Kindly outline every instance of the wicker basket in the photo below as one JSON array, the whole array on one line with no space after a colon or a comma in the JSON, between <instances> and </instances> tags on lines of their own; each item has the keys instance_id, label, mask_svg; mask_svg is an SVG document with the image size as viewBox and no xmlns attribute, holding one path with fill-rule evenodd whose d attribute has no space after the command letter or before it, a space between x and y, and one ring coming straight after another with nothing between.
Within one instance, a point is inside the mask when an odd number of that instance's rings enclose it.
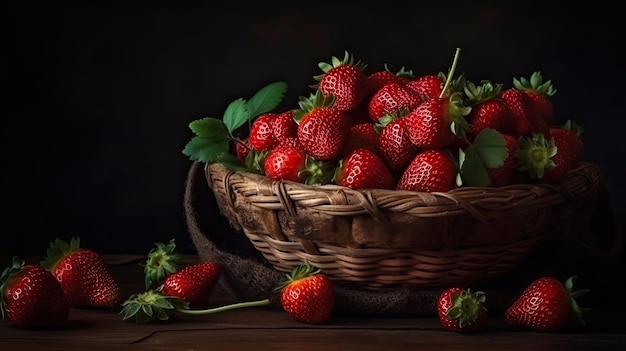
<instances>
[{"instance_id":1,"label":"wicker basket","mask_svg":"<svg viewBox=\"0 0 626 351\"><path fill-rule=\"evenodd\" d=\"M595 203L601 181L598 167L589 163L582 163L559 185L537 184L520 184L496 188L480 187L461 188L445 193L429 193L389 190L355 190L333 185L312 186L286 181L274 181L262 175L231 171L219 164L205 164L206 180L217 201L219 209L236 231L243 233L274 269L284 273L306 260L322 270L339 285L360 288L387 288L391 287L436 288L454 285L466 285L502 274L512 269L530 250L555 233L567 233L570 226L576 226L587 221Z\"/></svg>"}]
</instances>

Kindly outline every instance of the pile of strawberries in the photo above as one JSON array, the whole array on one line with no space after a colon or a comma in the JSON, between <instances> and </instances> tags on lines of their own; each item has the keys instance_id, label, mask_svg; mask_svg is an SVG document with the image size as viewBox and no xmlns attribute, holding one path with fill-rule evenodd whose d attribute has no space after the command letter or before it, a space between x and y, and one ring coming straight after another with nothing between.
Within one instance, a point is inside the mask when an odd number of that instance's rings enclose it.
<instances>
[{"instance_id":1,"label":"pile of strawberries","mask_svg":"<svg viewBox=\"0 0 626 351\"><path fill-rule=\"evenodd\" d=\"M246 170L263 174L270 178L310 184L332 183L355 189L372 188L409 190L429 192L445 192L461 186L499 186L523 182L558 183L579 161L582 153L581 128L569 121L563 125L555 125L551 96L556 92L550 80L545 81L538 70L528 78L513 79L513 85L506 89L501 85L483 79L477 84L467 80L464 74L453 77L459 54L458 49L449 73L416 76L404 67L395 73L386 68L370 73L366 72L367 65L346 52L342 60L332 56L332 63L319 63L322 73L315 77L314 91L307 97L301 97L297 107L284 111L272 110L253 117L247 137L233 139L236 146L232 151L245 166ZM189 147L183 152L197 160L214 161L218 158L199 158Z\"/></svg>"}]
</instances>

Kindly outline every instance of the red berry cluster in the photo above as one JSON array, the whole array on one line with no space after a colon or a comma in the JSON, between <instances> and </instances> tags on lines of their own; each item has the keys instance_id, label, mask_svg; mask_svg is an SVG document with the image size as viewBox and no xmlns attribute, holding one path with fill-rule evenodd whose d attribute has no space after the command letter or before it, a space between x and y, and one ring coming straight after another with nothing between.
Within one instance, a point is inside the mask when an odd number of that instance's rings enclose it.
<instances>
[{"instance_id":1,"label":"red berry cluster","mask_svg":"<svg viewBox=\"0 0 626 351\"><path fill-rule=\"evenodd\" d=\"M514 78L512 86L506 89L485 79L476 85L461 75L454 78L454 64L447 75L442 73L416 76L404 67L395 73L386 68L370 73L366 72L367 65L346 51L343 60L333 56L332 63L319 63L323 72L315 77L314 91L307 97L301 97L297 107L287 111L263 113L252 122L248 138L237 144L236 152L241 161L256 164L260 172L273 179L312 184L332 183L356 189L369 188L446 192L460 186L500 186L521 182L559 182L580 159L582 151L581 128L569 122L562 126L555 126L551 97L556 91L549 80L545 82L540 72L534 72L530 78ZM471 179L476 167L481 168L484 180ZM463 163L472 156L476 162Z\"/></svg>"}]
</instances>

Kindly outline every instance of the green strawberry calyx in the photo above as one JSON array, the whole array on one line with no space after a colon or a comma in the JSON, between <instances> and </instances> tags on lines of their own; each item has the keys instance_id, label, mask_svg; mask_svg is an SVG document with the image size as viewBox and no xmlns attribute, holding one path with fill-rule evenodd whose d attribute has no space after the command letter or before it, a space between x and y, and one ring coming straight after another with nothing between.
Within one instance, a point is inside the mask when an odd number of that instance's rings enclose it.
<instances>
[{"instance_id":1,"label":"green strawberry calyx","mask_svg":"<svg viewBox=\"0 0 626 351\"><path fill-rule=\"evenodd\" d=\"M182 262L182 258L176 251L175 239L171 239L168 244L160 243L162 242L155 243L155 247L150 251L145 262L139 265L144 267L144 276L146 289L154 288L162 283L166 276L175 272L178 270Z\"/></svg>"},{"instance_id":2,"label":"green strawberry calyx","mask_svg":"<svg viewBox=\"0 0 626 351\"><path fill-rule=\"evenodd\" d=\"M323 62L318 63L318 66L322 71L324 73L314 76L314 78L318 83L309 86L314 89L319 89L319 82L324 76L327 72L334 68L344 65L354 66L364 71L367 67L367 64L360 60L355 61L355 56L345 49L343 59L339 59L338 57L334 56L331 57L331 63Z\"/></svg>"},{"instance_id":3,"label":"green strawberry calyx","mask_svg":"<svg viewBox=\"0 0 626 351\"><path fill-rule=\"evenodd\" d=\"M286 278L282 281L278 283L273 292L278 292L288 285L294 282L312 275L321 273L321 270L314 266L310 262L306 261L305 262L293 268L291 272L286 274Z\"/></svg>"},{"instance_id":4,"label":"green strawberry calyx","mask_svg":"<svg viewBox=\"0 0 626 351\"><path fill-rule=\"evenodd\" d=\"M571 316L574 321L581 325L585 325L585 322L582 316L583 313L588 312L591 308L580 307L576 299L588 293L591 290L587 289L573 291L575 283L577 276L572 276L567 279L564 285L565 289L567 293L570 298L571 308Z\"/></svg>"},{"instance_id":5,"label":"green strawberry calyx","mask_svg":"<svg viewBox=\"0 0 626 351\"><path fill-rule=\"evenodd\" d=\"M531 178L543 178L546 169L554 169L556 165L552 158L556 155L557 149L554 138L546 139L544 135L539 133L533 133L533 135L528 137L523 137L519 139L519 147L515 155L518 160L517 168L521 171L527 171Z\"/></svg>"},{"instance_id":6,"label":"green strawberry calyx","mask_svg":"<svg viewBox=\"0 0 626 351\"><path fill-rule=\"evenodd\" d=\"M285 94L287 87L286 83L278 81L267 85L260 89L249 99L238 98L228 105L221 119L213 117L206 117L190 122L189 127L195 135L187 143L182 152L193 161L206 162L218 162L230 169L250 171L231 151L232 142L244 143L234 135L239 129L247 123L249 127L253 120L261 114L274 110L281 102Z\"/></svg>"},{"instance_id":7,"label":"green strawberry calyx","mask_svg":"<svg viewBox=\"0 0 626 351\"><path fill-rule=\"evenodd\" d=\"M25 263L23 259L13 256L12 262L10 266L5 268L0 275L0 313L3 320L5 317L5 310L7 301L5 299L5 293L11 283L12 276L21 270Z\"/></svg>"},{"instance_id":8,"label":"green strawberry calyx","mask_svg":"<svg viewBox=\"0 0 626 351\"><path fill-rule=\"evenodd\" d=\"M540 71L536 71L531 74L530 79L523 77L513 79L513 86L517 89L521 91L534 92L546 96L552 96L557 92L550 79L544 82L542 74Z\"/></svg>"},{"instance_id":9,"label":"green strawberry calyx","mask_svg":"<svg viewBox=\"0 0 626 351\"><path fill-rule=\"evenodd\" d=\"M77 237L72 237L69 242L56 238L55 241L51 242L49 248L47 249L46 256L39 264L47 270L51 271L54 269L61 259L76 251L80 250L80 239Z\"/></svg>"},{"instance_id":10,"label":"green strawberry calyx","mask_svg":"<svg viewBox=\"0 0 626 351\"><path fill-rule=\"evenodd\" d=\"M451 306L446 313L447 319L457 320L459 328L463 328L472 324L487 310L484 304L486 300L486 294L481 291L471 292L468 288L458 293L451 294Z\"/></svg>"}]
</instances>

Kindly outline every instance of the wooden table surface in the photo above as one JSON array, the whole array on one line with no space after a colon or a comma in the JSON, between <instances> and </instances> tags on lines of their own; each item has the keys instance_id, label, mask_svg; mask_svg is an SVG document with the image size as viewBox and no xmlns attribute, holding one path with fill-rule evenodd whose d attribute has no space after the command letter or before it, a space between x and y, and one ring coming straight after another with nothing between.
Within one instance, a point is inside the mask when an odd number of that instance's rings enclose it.
<instances>
[{"instance_id":1,"label":"wooden table surface","mask_svg":"<svg viewBox=\"0 0 626 351\"><path fill-rule=\"evenodd\" d=\"M115 351L132 350L317 350L451 350L626 350L626 324L623 317L625 310L593 310L585 315L587 327L571 331L542 333L505 326L500 316L491 316L488 332L468 335L455 333L442 328L435 317L403 317L394 318L337 316L327 325L309 325L295 321L281 310L264 307L250 307L206 316L179 316L167 323L138 324L123 320L119 310L108 311L83 309L72 309L67 325L59 330L22 330L10 326L6 320L0 321L0 351L39 350L111 350ZM126 296L143 291L143 274L138 264L143 259L137 256L113 255L105 257ZM236 301L218 286L211 297L212 304L220 305ZM6 268L10 259L2 256L1 266ZM186 259L194 260L193 256Z\"/></svg>"}]
</instances>

